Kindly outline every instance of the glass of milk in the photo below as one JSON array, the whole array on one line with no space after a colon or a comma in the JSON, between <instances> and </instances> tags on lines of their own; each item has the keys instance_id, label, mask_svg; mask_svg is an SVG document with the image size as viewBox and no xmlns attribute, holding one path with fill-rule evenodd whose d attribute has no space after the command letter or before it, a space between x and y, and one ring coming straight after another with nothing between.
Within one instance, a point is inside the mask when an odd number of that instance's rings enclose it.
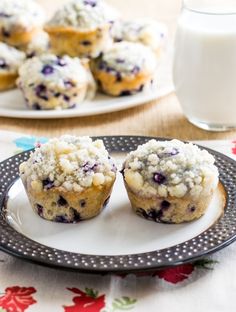
<instances>
[{"instance_id":1,"label":"glass of milk","mask_svg":"<svg viewBox=\"0 0 236 312\"><path fill-rule=\"evenodd\" d=\"M179 18L175 42L173 72L173 77L177 95L185 115L190 122L203 129L214 131L225 131L236 127L236 0L184 0L182 12Z\"/></svg>"}]
</instances>

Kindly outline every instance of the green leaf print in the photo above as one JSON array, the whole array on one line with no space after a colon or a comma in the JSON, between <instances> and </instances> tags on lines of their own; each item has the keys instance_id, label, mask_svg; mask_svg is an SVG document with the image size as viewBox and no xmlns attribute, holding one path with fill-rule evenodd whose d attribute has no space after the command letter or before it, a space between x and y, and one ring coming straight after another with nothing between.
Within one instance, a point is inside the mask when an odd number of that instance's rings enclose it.
<instances>
[{"instance_id":1,"label":"green leaf print","mask_svg":"<svg viewBox=\"0 0 236 312\"><path fill-rule=\"evenodd\" d=\"M135 304L138 301L135 299L133 299L126 296L122 296L124 297L114 299L110 308L106 308L103 312L108 312L125 311L131 310L133 309Z\"/></svg>"}]
</instances>

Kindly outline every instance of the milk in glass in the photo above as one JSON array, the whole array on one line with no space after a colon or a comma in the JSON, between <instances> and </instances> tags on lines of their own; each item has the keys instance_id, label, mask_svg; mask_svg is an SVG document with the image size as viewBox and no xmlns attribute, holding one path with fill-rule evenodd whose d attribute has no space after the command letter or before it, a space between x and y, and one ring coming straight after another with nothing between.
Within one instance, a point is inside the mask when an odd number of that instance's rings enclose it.
<instances>
[{"instance_id":1,"label":"milk in glass","mask_svg":"<svg viewBox=\"0 0 236 312\"><path fill-rule=\"evenodd\" d=\"M236 1L229 1L225 0L219 1L205 1L197 0L195 1L185 1L184 7L178 22L175 44L173 75L177 95L186 117L194 124L202 128L210 130L226 130L230 128L236 127Z\"/></svg>"}]
</instances>

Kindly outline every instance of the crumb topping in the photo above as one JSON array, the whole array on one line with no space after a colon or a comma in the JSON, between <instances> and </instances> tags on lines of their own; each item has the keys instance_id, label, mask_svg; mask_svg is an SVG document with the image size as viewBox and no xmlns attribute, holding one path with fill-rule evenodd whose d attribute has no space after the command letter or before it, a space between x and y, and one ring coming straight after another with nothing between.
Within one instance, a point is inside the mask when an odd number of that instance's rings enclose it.
<instances>
[{"instance_id":1,"label":"crumb topping","mask_svg":"<svg viewBox=\"0 0 236 312\"><path fill-rule=\"evenodd\" d=\"M25 54L22 52L4 43L0 42L0 71L1 73L6 72L10 72L15 73L19 70L18 69L25 59Z\"/></svg>"},{"instance_id":2,"label":"crumb topping","mask_svg":"<svg viewBox=\"0 0 236 312\"><path fill-rule=\"evenodd\" d=\"M68 26L80 28L82 30L88 30L95 29L102 26L112 22L118 17L118 13L103 0L72 0L64 5L64 6L57 11L51 20L48 24L50 26Z\"/></svg>"},{"instance_id":3,"label":"crumb topping","mask_svg":"<svg viewBox=\"0 0 236 312\"><path fill-rule=\"evenodd\" d=\"M164 24L151 19L135 19L137 20L126 21L122 21L115 23L112 29L112 33L114 40L118 42L121 41L139 42L150 47L155 51L159 49L164 46L167 38L167 32L168 34L167 28Z\"/></svg>"},{"instance_id":4,"label":"crumb topping","mask_svg":"<svg viewBox=\"0 0 236 312\"><path fill-rule=\"evenodd\" d=\"M30 29L36 26L42 26L44 22L45 18L42 8L38 5L36 1L26 0L0 0L0 27L3 31L7 32L12 30L16 31L20 29Z\"/></svg>"},{"instance_id":5,"label":"crumb topping","mask_svg":"<svg viewBox=\"0 0 236 312\"><path fill-rule=\"evenodd\" d=\"M32 152L29 159L20 165L20 172L21 178L30 181L32 188L37 191L47 190L56 187L62 188L63 190L70 191L80 192L89 187L103 185L104 183L108 183L114 180L116 172L116 168L113 160L109 155L104 145L102 140L98 140L92 141L92 139L88 137L78 137L66 135L59 138L55 138L50 140L46 143L36 148L34 152Z\"/></svg>"},{"instance_id":6,"label":"crumb topping","mask_svg":"<svg viewBox=\"0 0 236 312\"><path fill-rule=\"evenodd\" d=\"M203 192L209 192L218 185L218 170L214 163L214 158L211 154L191 143L184 143L178 140L166 141L158 141L153 139L139 147L128 155L124 164L124 176L125 180L131 189L135 192L139 192L144 196L150 197L153 196L165 197L169 196L181 198L188 194L193 197L198 196Z\"/></svg>"}]
</instances>

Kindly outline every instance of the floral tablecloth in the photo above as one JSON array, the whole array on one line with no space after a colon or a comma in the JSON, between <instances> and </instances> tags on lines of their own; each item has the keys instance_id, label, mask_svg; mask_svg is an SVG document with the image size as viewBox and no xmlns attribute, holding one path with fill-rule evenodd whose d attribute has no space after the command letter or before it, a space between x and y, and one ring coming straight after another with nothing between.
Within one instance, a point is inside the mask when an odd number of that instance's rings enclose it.
<instances>
[{"instance_id":1,"label":"floral tablecloth","mask_svg":"<svg viewBox=\"0 0 236 312\"><path fill-rule=\"evenodd\" d=\"M141 312L145 311L156 312L160 311L181 312L189 311L194 312L204 311L211 312L236 312L236 243L235 243L208 258L191 263L159 271L151 276L143 274L138 276L131 274L124 276L107 275L101 276L75 273L52 269L28 263L0 252L0 312L21 312L25 311L34 312L108 312L131 311ZM45 142L47 138L37 138L7 131L0 131L0 161L19 152L31 148L38 142ZM203 141L198 143L214 149L226 154L231 157L236 159L236 141Z\"/></svg>"}]
</instances>

